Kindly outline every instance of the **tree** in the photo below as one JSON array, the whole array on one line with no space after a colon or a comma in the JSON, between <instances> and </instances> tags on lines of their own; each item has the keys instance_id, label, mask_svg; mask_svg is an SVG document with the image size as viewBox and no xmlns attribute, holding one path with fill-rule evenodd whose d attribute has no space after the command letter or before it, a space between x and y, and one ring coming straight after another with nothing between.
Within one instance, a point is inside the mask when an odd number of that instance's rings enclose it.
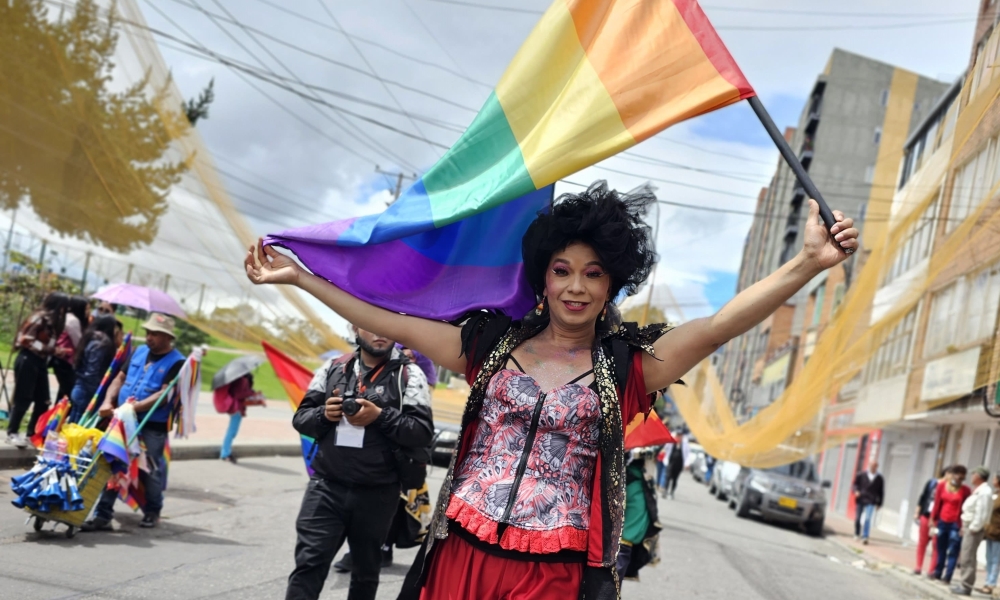
<instances>
[{"instance_id":1,"label":"tree","mask_svg":"<svg viewBox=\"0 0 1000 600\"><path fill-rule=\"evenodd\" d=\"M214 77L208 85L197 98L189 100L182 105L182 109L190 125L195 126L198 120L209 118L209 106L214 100Z\"/></svg>"},{"instance_id":2,"label":"tree","mask_svg":"<svg viewBox=\"0 0 1000 600\"><path fill-rule=\"evenodd\" d=\"M151 242L157 234L158 221L167 208L166 196L187 168L185 162L169 156L172 136L181 135L190 127L184 112L165 110L168 83L159 89L150 89L149 75L126 89L112 82L113 60L118 38L113 7L105 19L94 0L79 0L72 11L51 15L43 0L5 0L0 3L0 133L0 207L12 209L28 201L38 216L56 231L124 253Z\"/></svg>"}]
</instances>

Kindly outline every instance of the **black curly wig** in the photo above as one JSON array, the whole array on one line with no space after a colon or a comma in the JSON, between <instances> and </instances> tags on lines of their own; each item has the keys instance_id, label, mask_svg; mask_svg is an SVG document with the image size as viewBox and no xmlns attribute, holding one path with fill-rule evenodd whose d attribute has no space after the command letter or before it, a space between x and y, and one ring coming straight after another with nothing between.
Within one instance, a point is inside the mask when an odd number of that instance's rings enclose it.
<instances>
[{"instance_id":1,"label":"black curly wig","mask_svg":"<svg viewBox=\"0 0 1000 600\"><path fill-rule=\"evenodd\" d=\"M656 199L647 187L628 194L609 189L606 181L601 180L594 183L585 191L578 194L563 194L554 203L550 213L541 213L529 227L522 239L522 256L528 281L538 298L543 296L546 275L551 257L573 243L580 242L593 248L611 279L610 295L613 300L623 290L629 295L634 294L650 274L657 258L652 245L651 229L642 219Z\"/></svg>"}]
</instances>

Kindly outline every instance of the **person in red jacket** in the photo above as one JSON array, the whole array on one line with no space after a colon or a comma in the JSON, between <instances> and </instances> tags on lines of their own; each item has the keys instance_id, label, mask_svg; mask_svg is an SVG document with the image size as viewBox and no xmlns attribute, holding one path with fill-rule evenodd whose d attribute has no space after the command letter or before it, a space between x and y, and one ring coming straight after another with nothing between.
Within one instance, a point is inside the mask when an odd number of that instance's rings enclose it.
<instances>
[{"instance_id":1,"label":"person in red jacket","mask_svg":"<svg viewBox=\"0 0 1000 600\"><path fill-rule=\"evenodd\" d=\"M950 583L958 558L961 546L961 512L963 503L971 494L971 490L963 484L967 471L966 466L954 465L945 480L939 484L935 493L931 521L937 530L936 539L937 561L930 579L942 579L946 583Z\"/></svg>"}]
</instances>

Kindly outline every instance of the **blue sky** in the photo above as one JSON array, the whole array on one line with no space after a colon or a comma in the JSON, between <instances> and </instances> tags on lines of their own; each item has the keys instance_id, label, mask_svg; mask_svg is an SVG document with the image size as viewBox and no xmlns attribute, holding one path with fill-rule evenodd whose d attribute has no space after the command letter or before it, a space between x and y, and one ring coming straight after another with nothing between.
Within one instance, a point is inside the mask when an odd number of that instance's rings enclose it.
<instances>
[{"instance_id":1,"label":"blue sky","mask_svg":"<svg viewBox=\"0 0 1000 600\"><path fill-rule=\"evenodd\" d=\"M718 310L734 296L737 279L737 274L717 271L712 271L708 273L710 278L704 288L704 292L707 299L714 311Z\"/></svg>"},{"instance_id":2,"label":"blue sky","mask_svg":"<svg viewBox=\"0 0 1000 600\"><path fill-rule=\"evenodd\" d=\"M762 147L773 147L773 143L747 102L740 102L723 109L699 117L692 122L691 133L702 138ZM763 104L780 130L797 124L800 113L805 103L805 98L786 94L761 95Z\"/></svg>"}]
</instances>

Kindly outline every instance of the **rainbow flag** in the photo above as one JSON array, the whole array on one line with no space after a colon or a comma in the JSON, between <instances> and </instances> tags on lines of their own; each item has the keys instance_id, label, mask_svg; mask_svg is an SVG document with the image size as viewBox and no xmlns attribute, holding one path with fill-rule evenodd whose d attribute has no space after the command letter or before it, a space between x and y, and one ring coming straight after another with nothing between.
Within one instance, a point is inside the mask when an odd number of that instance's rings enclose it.
<instances>
[{"instance_id":1,"label":"rainbow flag","mask_svg":"<svg viewBox=\"0 0 1000 600\"><path fill-rule=\"evenodd\" d=\"M287 395L293 410L297 410L304 396L313 377L313 372L267 342L261 341L266 355ZM310 465L316 443L314 438L300 434L302 453L307 472L311 477L314 473Z\"/></svg>"},{"instance_id":2,"label":"rainbow flag","mask_svg":"<svg viewBox=\"0 0 1000 600\"><path fill-rule=\"evenodd\" d=\"M127 440L123 423L119 417L115 416L108 425L105 436L100 441L97 447L100 452L118 461L124 465L128 465L131 461L131 457L127 447Z\"/></svg>"},{"instance_id":3,"label":"rainbow flag","mask_svg":"<svg viewBox=\"0 0 1000 600\"><path fill-rule=\"evenodd\" d=\"M453 147L389 208L380 214L285 231L268 237L266 242L290 249L311 270L355 296L391 310L436 319L452 319L471 309L494 308L519 318L534 304L534 296L521 274L520 239L536 213L550 203L552 185L560 179L633 146L673 124L754 96L753 90L695 0L556 0L541 18L475 119Z\"/></svg>"},{"instance_id":4,"label":"rainbow flag","mask_svg":"<svg viewBox=\"0 0 1000 600\"><path fill-rule=\"evenodd\" d=\"M66 419L70 409L70 402L68 398L64 398L57 402L52 408L42 414L39 418L36 424L35 430L30 438L31 443L37 448L41 448L44 443L47 436L50 432L59 432Z\"/></svg>"}]
</instances>

